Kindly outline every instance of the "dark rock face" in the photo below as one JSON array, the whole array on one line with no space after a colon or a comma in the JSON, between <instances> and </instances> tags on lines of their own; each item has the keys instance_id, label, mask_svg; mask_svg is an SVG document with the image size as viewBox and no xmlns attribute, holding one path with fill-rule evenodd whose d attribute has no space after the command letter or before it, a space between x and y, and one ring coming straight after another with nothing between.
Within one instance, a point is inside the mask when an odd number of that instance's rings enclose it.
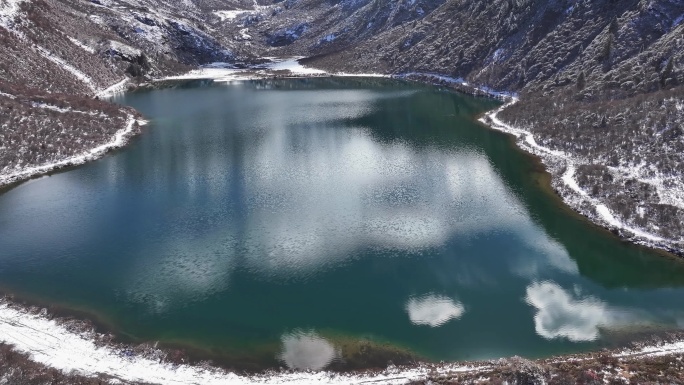
<instances>
[{"instance_id":1,"label":"dark rock face","mask_svg":"<svg viewBox=\"0 0 684 385\"><path fill-rule=\"evenodd\" d=\"M232 61L236 58L231 51L223 47L216 39L197 29L173 20L167 20L166 24L163 29L168 37L171 47L177 55L179 61L185 64L205 64L215 62L227 62Z\"/></svg>"},{"instance_id":2,"label":"dark rock face","mask_svg":"<svg viewBox=\"0 0 684 385\"><path fill-rule=\"evenodd\" d=\"M268 37L268 44L274 47L279 47L289 45L297 40L305 33L309 30L310 26L308 23L301 23L290 28L279 31Z\"/></svg>"}]
</instances>

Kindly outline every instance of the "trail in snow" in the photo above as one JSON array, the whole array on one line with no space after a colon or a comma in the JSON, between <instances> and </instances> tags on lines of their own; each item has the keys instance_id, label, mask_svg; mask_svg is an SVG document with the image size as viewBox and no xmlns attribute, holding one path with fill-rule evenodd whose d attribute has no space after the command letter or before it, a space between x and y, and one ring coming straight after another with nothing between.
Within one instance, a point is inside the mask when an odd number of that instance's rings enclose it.
<instances>
[{"instance_id":1,"label":"trail in snow","mask_svg":"<svg viewBox=\"0 0 684 385\"><path fill-rule=\"evenodd\" d=\"M95 116L99 115L106 116L103 113L94 111L86 111L76 110L69 107L68 108L64 108L49 104L43 103L32 102L31 107L45 109L55 111L61 113L74 113L86 115Z\"/></svg>"},{"instance_id":2,"label":"trail in snow","mask_svg":"<svg viewBox=\"0 0 684 385\"><path fill-rule=\"evenodd\" d=\"M84 83L89 87L91 91L96 92L97 88L95 84L91 78L87 75L68 63L64 60L42 46L36 45L36 49L42 56L56 64L73 75L78 79Z\"/></svg>"},{"instance_id":3,"label":"trail in snow","mask_svg":"<svg viewBox=\"0 0 684 385\"><path fill-rule=\"evenodd\" d=\"M93 54L95 54L95 49L91 47L86 45L78 40L72 37L65 34L68 39L75 45L87 52Z\"/></svg>"},{"instance_id":4,"label":"trail in snow","mask_svg":"<svg viewBox=\"0 0 684 385\"><path fill-rule=\"evenodd\" d=\"M99 89L91 77L86 74L46 48L36 44L32 44L40 55L64 69L86 85L96 96L103 98L109 97L114 94L121 92L121 89L125 90L124 87L128 79L124 79L123 81L103 90ZM11 27L12 22L19 14L21 3L29 0L0 0L0 25L15 35L20 39L29 42L26 38L23 33ZM67 36L72 43L91 53L95 53L94 49L69 36Z\"/></svg>"},{"instance_id":5,"label":"trail in snow","mask_svg":"<svg viewBox=\"0 0 684 385\"><path fill-rule=\"evenodd\" d=\"M599 200L589 196L578 184L574 178L575 168L574 164L568 162L566 169L566 171L561 178L566 186L589 201L595 208L601 219L602 219L611 226L628 231L637 236L655 242L666 242L671 240L665 239L641 230L637 228L631 227L620 221L614 216L607 206L599 201Z\"/></svg>"},{"instance_id":6,"label":"trail in snow","mask_svg":"<svg viewBox=\"0 0 684 385\"><path fill-rule=\"evenodd\" d=\"M96 85L90 77L47 49L37 44L33 44L34 47L39 54L48 60L56 64L73 75L87 86L91 91L96 92L97 90ZM15 35L20 39L29 43L30 43L23 33L11 27L13 20L19 15L20 5L24 0L0 0L0 25ZM71 40L76 44L73 39Z\"/></svg>"},{"instance_id":7,"label":"trail in snow","mask_svg":"<svg viewBox=\"0 0 684 385\"><path fill-rule=\"evenodd\" d=\"M653 186L656 190L660 199L660 203L675 206L684 210L684 181L672 176L663 176L656 172L656 177L644 177L643 175L654 174L649 172L649 166L644 163L642 163L636 167L626 169L617 167L607 167L616 174L628 179L634 179Z\"/></svg>"}]
</instances>

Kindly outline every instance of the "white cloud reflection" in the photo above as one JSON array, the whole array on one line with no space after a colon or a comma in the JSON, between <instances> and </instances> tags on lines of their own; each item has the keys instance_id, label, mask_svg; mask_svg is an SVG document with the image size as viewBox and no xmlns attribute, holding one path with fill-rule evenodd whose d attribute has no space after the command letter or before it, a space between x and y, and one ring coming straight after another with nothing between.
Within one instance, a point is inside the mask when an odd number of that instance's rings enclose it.
<instances>
[{"instance_id":1,"label":"white cloud reflection","mask_svg":"<svg viewBox=\"0 0 684 385\"><path fill-rule=\"evenodd\" d=\"M178 179L187 182L188 200L208 199L220 219L216 225L224 239L234 239L240 248L238 261L245 269L269 276L308 276L320 269L337 265L368 248L407 252L418 252L443 246L452 237L466 238L503 232L516 234L529 249L505 259L512 270L521 276L536 277L546 268L575 273L577 266L562 245L551 238L530 217L526 208L510 190L484 154L465 149L414 146L402 141L380 142L369 128L346 127L335 121L359 118L368 114L373 96L365 92L334 92L329 95L335 102L321 103L320 94L303 92L294 98L288 93L269 93L262 105L249 105L245 111L259 111L256 117L243 111L235 115L237 131L249 133L240 151L217 148L235 138L213 138L217 133L210 130L212 156L198 149L183 153L186 158L176 163L189 168ZM144 292L161 296L185 290L190 297L203 290L209 293L221 288L232 268L232 259L213 249L197 253L171 252L161 244L158 249L149 251L156 263L146 264L140 277L156 276L161 268L163 275L139 284L145 286ZM480 271L481 264L471 258L454 261L456 272ZM235 219L235 212L222 211L227 199L245 207L241 218ZM478 279L496 282L490 270L484 269ZM204 136L184 138L186 143L207 141ZM151 181L151 186L164 186L163 181ZM195 130L187 130L187 134L199 135ZM153 177L164 178L164 172Z\"/></svg>"},{"instance_id":2,"label":"white cloud reflection","mask_svg":"<svg viewBox=\"0 0 684 385\"><path fill-rule=\"evenodd\" d=\"M535 329L537 334L547 339L566 338L571 341L577 342L584 341L592 341L600 338L600 327L608 327L620 323L615 310L611 310L603 301L593 297L576 298L554 282L537 282L530 284L527 288L526 302L537 310L534 319Z\"/></svg>"},{"instance_id":3,"label":"white cloud reflection","mask_svg":"<svg viewBox=\"0 0 684 385\"><path fill-rule=\"evenodd\" d=\"M323 369L339 356L339 353L332 344L312 331L295 331L281 336L282 347L279 359L285 363L290 369L301 370L319 370Z\"/></svg>"},{"instance_id":4,"label":"white cloud reflection","mask_svg":"<svg viewBox=\"0 0 684 385\"><path fill-rule=\"evenodd\" d=\"M431 294L420 297L410 298L406 304L405 308L409 316L410 321L416 325L425 325L433 327L438 327L453 319L459 319L465 312L465 308L461 302L452 299L446 296Z\"/></svg>"},{"instance_id":5,"label":"white cloud reflection","mask_svg":"<svg viewBox=\"0 0 684 385\"><path fill-rule=\"evenodd\" d=\"M251 249L246 261L254 269L273 274L309 271L340 260L355 250L369 246L411 251L442 246L453 235L464 237L501 230L519 233L531 245L548 240L539 251L556 255L557 263L538 263L548 266L560 265L564 270L576 271L574 264L563 247L549 238L529 217L525 209L503 182L484 155L469 151L417 150L404 143L383 143L375 141L366 131L359 129L339 130L325 127L301 129L293 128L269 131L255 151L246 152L245 187L248 196L260 196L259 203L251 207L245 234Z\"/></svg>"}]
</instances>

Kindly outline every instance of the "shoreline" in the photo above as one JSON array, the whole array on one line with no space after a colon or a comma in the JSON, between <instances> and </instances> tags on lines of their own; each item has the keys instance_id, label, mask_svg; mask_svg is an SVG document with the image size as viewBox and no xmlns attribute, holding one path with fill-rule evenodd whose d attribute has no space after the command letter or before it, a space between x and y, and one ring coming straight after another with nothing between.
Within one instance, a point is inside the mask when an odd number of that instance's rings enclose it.
<instances>
[{"instance_id":1,"label":"shoreline","mask_svg":"<svg viewBox=\"0 0 684 385\"><path fill-rule=\"evenodd\" d=\"M140 133L140 127L146 125L147 121L141 119L137 119L134 115L128 114L125 127L116 132L113 138L109 141L94 148L59 161L42 165L23 168L22 170L7 174L0 174L0 193L7 188L17 185L28 180L44 176L59 170L84 164L101 158L110 151L124 147L135 136Z\"/></svg>"},{"instance_id":2,"label":"shoreline","mask_svg":"<svg viewBox=\"0 0 684 385\"><path fill-rule=\"evenodd\" d=\"M574 178L576 166L582 163L567 153L550 149L538 144L534 138L534 134L527 130L509 125L500 120L497 115L505 109L518 102L517 97L511 97L506 104L485 114L478 120L491 129L511 135L515 138L515 145L523 151L540 159L546 170L551 176L551 187L565 205L594 224L608 231L617 236L622 240L640 246L666 253L673 256L679 260L684 256L684 251L677 246L677 241L660 237L638 228L630 226L616 218L607 206L584 191ZM594 212L584 208L588 205Z\"/></svg>"},{"instance_id":3,"label":"shoreline","mask_svg":"<svg viewBox=\"0 0 684 385\"><path fill-rule=\"evenodd\" d=\"M383 370L365 370L344 372L299 370L267 370L257 374L239 374L205 362L193 365L184 363L184 359L173 360L167 350L158 348L152 343L132 345L113 342L110 336L96 332L90 322L53 317L45 308L31 307L27 308L5 299L0 299L0 333L3 337L0 343L11 345L15 351L29 355L31 360L66 373L74 372L87 377L101 377L132 383L186 384L242 384L257 383L261 384L310 383L348 384L353 383L403 383L420 380L434 370L435 364L422 363L398 368L391 366ZM478 371L487 366L483 363L450 363L439 366L442 373Z\"/></svg>"},{"instance_id":4,"label":"shoreline","mask_svg":"<svg viewBox=\"0 0 684 385\"><path fill-rule=\"evenodd\" d=\"M669 333L665 336L654 337L649 341L632 343L632 347L557 356L535 360L513 357L484 361L437 363L419 362L413 365L397 366L390 364L386 369L372 369L343 372L324 370L268 370L255 374L240 373L224 369L207 362L188 364L182 359L174 358L168 349L159 348L153 343L130 345L114 342L110 335L96 332L90 322L65 318L53 317L45 308L23 307L5 299L0 299L0 333L3 337L0 345L10 346L15 353L26 355L29 361L69 374L102 380L106 383L197 384L287 384L294 383L345 384L378 383L385 384L407 384L441 378L458 378L479 377L503 372L511 367L523 372L531 367L554 366L570 367L591 364L606 365L604 361L617 362L627 362L669 357L676 361L684 352L684 333Z\"/></svg>"}]
</instances>

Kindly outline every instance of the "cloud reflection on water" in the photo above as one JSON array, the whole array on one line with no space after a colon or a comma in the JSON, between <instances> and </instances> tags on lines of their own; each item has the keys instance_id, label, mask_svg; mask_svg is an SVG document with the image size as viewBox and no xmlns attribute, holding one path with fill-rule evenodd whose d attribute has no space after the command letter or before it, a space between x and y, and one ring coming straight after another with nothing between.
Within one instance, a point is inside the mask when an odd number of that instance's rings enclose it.
<instances>
[{"instance_id":1,"label":"cloud reflection on water","mask_svg":"<svg viewBox=\"0 0 684 385\"><path fill-rule=\"evenodd\" d=\"M541 252L553 252L561 260L554 264L576 272L576 267L562 246L552 240L532 222L525 210L491 166L484 155L467 150L447 151L435 149L417 149L405 143L384 143L376 141L363 129L337 130L324 127L307 129L307 135L301 135L296 151L287 147L292 140L281 137L298 136L289 130L276 131L263 138L254 154L245 161L245 194L271 199L274 205L252 206L245 235L252 247L246 262L254 269L270 274L296 274L338 262L360 248L371 246L412 252L442 246L451 236L466 237L501 230L514 232L528 238L528 244L543 244ZM263 254L271 256L265 264Z\"/></svg>"},{"instance_id":2,"label":"cloud reflection on water","mask_svg":"<svg viewBox=\"0 0 684 385\"><path fill-rule=\"evenodd\" d=\"M432 327L438 327L453 319L459 319L465 312L465 308L463 304L446 296L431 294L419 297L413 297L408 300L405 307L411 322L416 325L426 325Z\"/></svg>"},{"instance_id":3,"label":"cloud reflection on water","mask_svg":"<svg viewBox=\"0 0 684 385\"><path fill-rule=\"evenodd\" d=\"M534 319L536 333L546 339L565 338L573 342L592 341L599 338L601 329L625 326L636 323L642 318L642 323L646 318L638 317L632 312L615 308L597 298L589 296L582 297L578 293L573 295L554 282L545 281L532 283L526 289L526 302L537 310Z\"/></svg>"},{"instance_id":4,"label":"cloud reflection on water","mask_svg":"<svg viewBox=\"0 0 684 385\"><path fill-rule=\"evenodd\" d=\"M282 347L281 352L278 358L286 364L290 369L301 370L319 370L323 369L331 363L335 358L339 357L340 354L332 344L313 331L301 331L299 330L284 334L281 338Z\"/></svg>"},{"instance_id":5,"label":"cloud reflection on water","mask_svg":"<svg viewBox=\"0 0 684 385\"><path fill-rule=\"evenodd\" d=\"M177 180L187 182L190 201L208 199L201 208L210 207L214 213L189 213L187 221L199 222L201 215L211 214L217 218L214 225L223 239L234 239L240 265L263 275L290 278L310 275L321 269L335 266L370 248L392 252L415 253L444 246L447 241L503 232L518 236L530 248L506 259L512 270L525 277L535 277L546 268L576 273L577 267L562 245L551 238L530 217L526 209L482 153L459 147L418 146L408 141L380 141L368 127L349 126L346 122L365 116L373 109L373 93L360 92L355 100L354 91L327 94L334 102L324 102L318 93L300 93L296 99L286 93L269 94L268 108L262 109L256 119L238 114L235 129L180 130L185 151L168 156L179 166L186 165L185 177ZM138 285L144 283L144 292L160 295L183 290L184 279L175 279L176 273L188 273L187 292L194 298L200 298L202 287L209 294L221 289L233 267L232 257L212 249L216 236L204 237L201 233L193 235L192 246L207 252L178 253L161 244L157 250L148 250L145 258L156 260L141 271ZM481 271L480 261L464 257L455 261L454 277L461 271ZM223 148L221 143L239 143L241 148ZM146 277L157 275L160 265L164 274L145 283ZM481 278L494 282L487 274L502 274L484 270ZM220 273L210 272L201 266L225 270ZM198 265L197 269L188 269L188 262ZM152 178L164 178L166 173L157 173ZM164 183L151 181L151 186L164 186Z\"/></svg>"}]
</instances>

